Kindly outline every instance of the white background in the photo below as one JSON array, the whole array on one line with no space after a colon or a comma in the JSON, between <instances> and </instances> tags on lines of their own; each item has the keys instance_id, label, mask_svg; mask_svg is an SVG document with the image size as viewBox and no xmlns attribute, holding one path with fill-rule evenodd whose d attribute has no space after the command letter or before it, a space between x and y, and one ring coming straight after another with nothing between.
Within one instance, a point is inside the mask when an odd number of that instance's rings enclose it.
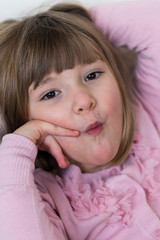
<instances>
[{"instance_id":1,"label":"white background","mask_svg":"<svg viewBox=\"0 0 160 240\"><path fill-rule=\"evenodd\" d=\"M56 3L61 1L62 3L62 0L0 0L0 21L1 21L12 18L19 18L25 15L27 15L31 13L33 13L39 9L43 9L48 6L54 5ZM123 0L73 0L75 1L72 0L72 2L77 2L82 3L85 7L89 7L99 3L102 3L112 1L112 2L119 1L125 1ZM71 0L69 1L67 0L63 0L66 2L71 2ZM126 0L128 1L130 0Z\"/></svg>"}]
</instances>

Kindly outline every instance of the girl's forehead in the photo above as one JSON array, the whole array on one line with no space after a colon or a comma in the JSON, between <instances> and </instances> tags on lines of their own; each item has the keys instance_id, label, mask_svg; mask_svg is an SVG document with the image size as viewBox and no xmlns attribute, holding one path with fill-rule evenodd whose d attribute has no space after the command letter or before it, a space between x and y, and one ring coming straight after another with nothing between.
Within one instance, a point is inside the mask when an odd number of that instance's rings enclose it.
<instances>
[{"instance_id":1,"label":"girl's forehead","mask_svg":"<svg viewBox=\"0 0 160 240\"><path fill-rule=\"evenodd\" d=\"M47 74L46 74L44 78L39 81L39 83L35 88L35 83L33 82L30 87L30 91L34 91L36 88L40 88L49 83L55 81L62 79L68 79L67 77L71 76L72 74L76 76L76 75L80 77L84 77L92 71L95 71L102 70L102 68L107 67L108 69L108 66L106 62L99 59L96 60L90 63L83 63L75 65L73 68L65 69L58 73L54 70L51 71Z\"/></svg>"},{"instance_id":2,"label":"girl's forehead","mask_svg":"<svg viewBox=\"0 0 160 240\"><path fill-rule=\"evenodd\" d=\"M48 81L51 76L54 78L58 78L56 77L62 76L66 74L69 74L73 72L78 72L82 74L82 75L86 73L86 72L94 69L95 70L99 70L97 69L103 66L107 67L107 63L103 60L101 60L97 58L96 60L95 58L93 62L85 63L79 63L72 67L73 68L64 69L60 72L55 72L57 71L53 70L42 79L41 84L42 84Z\"/></svg>"},{"instance_id":3,"label":"girl's forehead","mask_svg":"<svg viewBox=\"0 0 160 240\"><path fill-rule=\"evenodd\" d=\"M41 75L38 73L39 71L39 69L36 70L39 75L38 79L36 73L35 76L36 78L33 80L34 84L34 88L35 88L41 84L49 80L47 80L51 74L57 77L58 76L62 75L64 72L75 69L76 71L80 68L85 70L86 69L87 71L87 68L94 66L95 63L105 62L106 65L107 63L107 61L99 56L95 55L96 56L91 56L85 59L85 57L81 59L76 59L76 55L70 62L69 59L67 64L67 58L65 55L64 58L65 60L61 62L59 58L58 58L56 62L56 56L52 58L54 58L53 62L52 63L52 59L49 58L48 61L48 65L46 68L46 63L42 63L41 66L41 72L39 73L43 73ZM47 62L47 59L46 60Z\"/></svg>"}]
</instances>

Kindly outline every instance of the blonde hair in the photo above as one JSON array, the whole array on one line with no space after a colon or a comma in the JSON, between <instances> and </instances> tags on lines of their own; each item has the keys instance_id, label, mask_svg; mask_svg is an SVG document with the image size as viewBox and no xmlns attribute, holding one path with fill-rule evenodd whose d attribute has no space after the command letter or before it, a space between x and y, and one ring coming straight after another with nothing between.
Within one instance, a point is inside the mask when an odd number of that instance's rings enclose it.
<instances>
[{"instance_id":1,"label":"blonde hair","mask_svg":"<svg viewBox=\"0 0 160 240\"><path fill-rule=\"evenodd\" d=\"M128 81L127 71L124 67L122 58L117 50L108 40L94 25L88 12L82 6L71 4L59 4L49 10L23 19L19 22L15 22L12 26L5 31L1 31L0 42L0 103L2 111L7 127L7 133L12 132L17 128L24 124L28 119L28 91L29 87L33 82L35 89L44 77L52 71L59 73L66 69L72 69L76 64L87 63L91 63L99 59L105 61L108 65L116 78L121 94L123 109L123 131L120 146L117 154L110 164L118 164L124 161L130 148L132 142L134 131L134 122L129 97L127 92L130 91L129 85L126 90L126 85Z\"/></svg>"}]
</instances>

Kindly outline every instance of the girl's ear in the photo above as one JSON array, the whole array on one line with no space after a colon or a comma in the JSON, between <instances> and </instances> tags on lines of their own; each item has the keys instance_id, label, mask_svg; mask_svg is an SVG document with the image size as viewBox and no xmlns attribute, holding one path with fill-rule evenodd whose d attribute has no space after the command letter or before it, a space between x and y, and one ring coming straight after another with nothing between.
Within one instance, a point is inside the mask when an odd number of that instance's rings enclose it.
<instances>
[{"instance_id":1,"label":"girl's ear","mask_svg":"<svg viewBox=\"0 0 160 240\"><path fill-rule=\"evenodd\" d=\"M53 11L62 12L68 13L76 15L79 15L81 17L85 17L87 20L92 21L92 19L87 10L81 6L77 4L71 4L63 3L59 3L61 4L57 4L49 9L49 11Z\"/></svg>"}]
</instances>

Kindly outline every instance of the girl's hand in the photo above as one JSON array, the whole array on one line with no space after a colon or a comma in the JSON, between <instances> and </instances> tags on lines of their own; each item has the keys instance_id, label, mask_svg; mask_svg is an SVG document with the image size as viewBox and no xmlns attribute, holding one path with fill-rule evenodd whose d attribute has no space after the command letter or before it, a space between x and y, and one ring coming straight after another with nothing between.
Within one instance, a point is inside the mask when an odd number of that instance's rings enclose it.
<instances>
[{"instance_id":1,"label":"girl's hand","mask_svg":"<svg viewBox=\"0 0 160 240\"><path fill-rule=\"evenodd\" d=\"M69 161L67 159L64 155L61 147L58 143L54 137L55 136L77 137L78 137L80 132L69 129L63 128L59 126L43 121L39 120L33 120L28 122L16 130L14 133L17 134L21 135L28 138L35 143L35 144L39 150L46 151L52 155L57 161L58 165L62 168L64 168L68 166L69 165Z\"/></svg>"}]
</instances>

